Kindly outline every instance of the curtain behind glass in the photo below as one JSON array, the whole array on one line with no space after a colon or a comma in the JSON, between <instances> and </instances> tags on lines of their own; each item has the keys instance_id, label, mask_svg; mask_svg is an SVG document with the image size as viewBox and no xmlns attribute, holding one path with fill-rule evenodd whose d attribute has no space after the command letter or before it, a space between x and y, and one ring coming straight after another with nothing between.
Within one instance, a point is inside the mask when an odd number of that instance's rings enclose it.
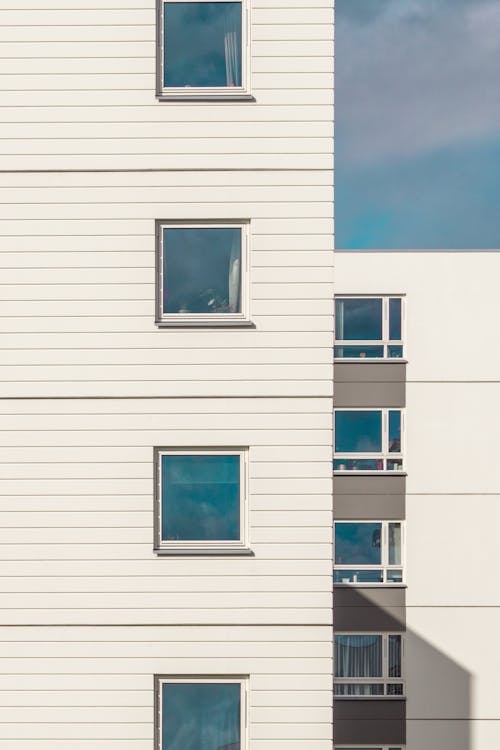
<instances>
[{"instance_id":1,"label":"curtain behind glass","mask_svg":"<svg viewBox=\"0 0 500 750\"><path fill-rule=\"evenodd\" d=\"M241 13L242 9L240 3L228 3L224 9L224 45L226 69L226 81L228 87L242 86L241 73L242 37L241 31L242 23Z\"/></svg>"},{"instance_id":2,"label":"curtain behind glass","mask_svg":"<svg viewBox=\"0 0 500 750\"><path fill-rule=\"evenodd\" d=\"M389 655L389 667L388 672L390 677L401 677L401 636L397 635L390 635L388 641L389 639L388 657Z\"/></svg>"},{"instance_id":3,"label":"curtain behind glass","mask_svg":"<svg viewBox=\"0 0 500 750\"><path fill-rule=\"evenodd\" d=\"M241 273L241 232L234 234L229 262L228 294L229 306L229 312L237 312L241 310L240 299Z\"/></svg>"},{"instance_id":4,"label":"curtain behind glass","mask_svg":"<svg viewBox=\"0 0 500 750\"><path fill-rule=\"evenodd\" d=\"M335 336L337 340L344 340L344 300L336 300L335 305Z\"/></svg>"},{"instance_id":5,"label":"curtain behind glass","mask_svg":"<svg viewBox=\"0 0 500 750\"><path fill-rule=\"evenodd\" d=\"M389 523L389 560L388 558L389 565L401 565L401 523Z\"/></svg>"},{"instance_id":6,"label":"curtain behind glass","mask_svg":"<svg viewBox=\"0 0 500 750\"><path fill-rule=\"evenodd\" d=\"M378 635L338 635L335 639L335 676L341 678L366 678L382 676L382 637Z\"/></svg>"}]
</instances>

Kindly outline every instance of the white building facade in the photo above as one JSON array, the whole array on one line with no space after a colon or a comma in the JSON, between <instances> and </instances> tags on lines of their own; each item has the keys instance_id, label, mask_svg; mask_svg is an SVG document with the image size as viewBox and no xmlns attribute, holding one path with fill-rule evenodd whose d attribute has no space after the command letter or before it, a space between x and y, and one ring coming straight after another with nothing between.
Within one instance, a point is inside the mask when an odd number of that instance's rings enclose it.
<instances>
[{"instance_id":1,"label":"white building facade","mask_svg":"<svg viewBox=\"0 0 500 750\"><path fill-rule=\"evenodd\" d=\"M366 407L363 397L375 395L379 406L404 408L404 477L392 477L393 482L405 482L389 495L377 494L381 476L364 476L366 495L334 495L334 516L367 518L402 519L405 533L403 589L372 588L355 583L358 595L365 598L360 630L366 632L375 618L379 632L401 630L404 640L403 666L405 711L388 710L370 730L388 734L401 731L398 717L404 716L406 748L481 750L499 746L500 724L497 695L498 656L492 647L498 627L497 563L495 557L500 479L496 455L498 444L497 424L500 401L498 353L491 346L498 316L495 286L500 270L499 252L337 252L335 258L335 293L337 298L403 297L404 365L397 358L374 364L366 357L348 365L338 358L335 365L336 394L343 403L356 393L359 407ZM334 484L360 481L360 475L346 477L346 470L335 474ZM357 711L373 718L377 709L366 710L367 700L361 700ZM339 375L345 367L352 366L348 388ZM343 632L346 619L354 617L350 612L339 618Z\"/></svg>"},{"instance_id":2,"label":"white building facade","mask_svg":"<svg viewBox=\"0 0 500 750\"><path fill-rule=\"evenodd\" d=\"M333 274L333 0L50 0L5 1L0 6L1 165L0 170L0 642L0 750L490 750L500 743L495 637L499 608L495 557L500 479L496 458L500 360L494 344L499 253L336 252Z\"/></svg>"},{"instance_id":3,"label":"white building facade","mask_svg":"<svg viewBox=\"0 0 500 750\"><path fill-rule=\"evenodd\" d=\"M2 270L0 396L1 423L0 624L0 750L170 750L214 746L228 750L330 750L332 743L332 350L333 345L332 224L333 2L317 0L312 7L296 0L157 3L152 0L21 0L0 6L2 122L0 249ZM202 503L190 508L187 487ZM225 497L227 514L213 499Z\"/></svg>"}]
</instances>

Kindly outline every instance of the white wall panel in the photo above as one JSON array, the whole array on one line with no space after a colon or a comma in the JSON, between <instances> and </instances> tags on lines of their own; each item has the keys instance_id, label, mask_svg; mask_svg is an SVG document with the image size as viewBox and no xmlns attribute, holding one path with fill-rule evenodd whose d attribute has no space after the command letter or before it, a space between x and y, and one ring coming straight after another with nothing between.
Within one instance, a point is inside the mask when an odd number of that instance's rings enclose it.
<instances>
[{"instance_id":1,"label":"white wall panel","mask_svg":"<svg viewBox=\"0 0 500 750\"><path fill-rule=\"evenodd\" d=\"M500 561L497 554L498 544L498 529L500 525L500 497L494 494L417 494L407 496L406 508L407 570L407 605L412 606L500 606L500 594L497 583L500 578Z\"/></svg>"},{"instance_id":2,"label":"white wall panel","mask_svg":"<svg viewBox=\"0 0 500 750\"><path fill-rule=\"evenodd\" d=\"M497 692L498 671L500 667L498 651L495 647L496 635L500 626L500 614L498 606L483 607L410 607L407 614L409 634L407 647L408 683L408 715L413 718L452 718L499 719Z\"/></svg>"},{"instance_id":3,"label":"white wall panel","mask_svg":"<svg viewBox=\"0 0 500 750\"><path fill-rule=\"evenodd\" d=\"M498 432L495 428L500 419L500 382L443 382L407 383L407 465L408 473L407 490L411 493L432 493L467 494L498 493L500 489L500 466L498 460Z\"/></svg>"},{"instance_id":4,"label":"white wall panel","mask_svg":"<svg viewBox=\"0 0 500 750\"><path fill-rule=\"evenodd\" d=\"M378 293L407 294L407 349L409 382L487 382L500 380L500 351L491 343L495 333L494 323L497 317L497 280L500 273L500 253L476 251L466 252L390 252L336 253L336 294L349 293L373 294Z\"/></svg>"}]
</instances>

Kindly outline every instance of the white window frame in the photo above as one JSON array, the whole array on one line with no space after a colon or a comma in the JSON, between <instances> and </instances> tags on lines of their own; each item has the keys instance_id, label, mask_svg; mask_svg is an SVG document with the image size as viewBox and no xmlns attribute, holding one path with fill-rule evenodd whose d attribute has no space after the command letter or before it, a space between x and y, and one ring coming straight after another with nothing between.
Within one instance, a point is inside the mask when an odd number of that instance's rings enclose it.
<instances>
[{"instance_id":1,"label":"white window frame","mask_svg":"<svg viewBox=\"0 0 500 750\"><path fill-rule=\"evenodd\" d=\"M400 363L405 360L406 352L406 297L402 294L375 294L371 295L355 294L340 294L335 296L335 301L345 299L382 299L382 340L342 340L335 337L334 346L384 346L384 357L335 357L335 362L368 362L387 361L389 362ZM401 340L389 340L389 299L397 299L401 300ZM402 346L402 353L401 357L388 357L388 346ZM336 320L335 323L335 332L336 330Z\"/></svg>"},{"instance_id":2,"label":"white window frame","mask_svg":"<svg viewBox=\"0 0 500 750\"><path fill-rule=\"evenodd\" d=\"M404 455L405 445L405 410L399 407L386 407L382 408L360 407L340 407L334 409L334 431L335 429L335 414L338 412L350 412L354 411L367 412L382 412L382 451L378 453L374 452L351 452L347 453L334 451L334 460L345 459L358 459L383 460L383 469L343 469L335 468L334 474L345 474L349 475L356 474L393 474L404 473L405 467ZM399 410L401 418L400 452L389 452L389 412ZM399 460L402 464L395 469L387 469L388 461Z\"/></svg>"},{"instance_id":3,"label":"white window frame","mask_svg":"<svg viewBox=\"0 0 500 750\"><path fill-rule=\"evenodd\" d=\"M401 700L406 696L405 685L405 634L400 632L354 631L340 632L334 635L334 659L335 657L335 637L340 636L380 636L382 639L382 677L344 678L339 678L335 676L335 664L334 667L334 685L341 684L380 684L384 685L384 695L337 695L334 689L334 699L364 700L379 699L392 699ZM401 677L394 678L389 675L389 636L399 636L401 639ZM391 695L387 694L387 686L401 683L402 687L402 694L398 695Z\"/></svg>"},{"instance_id":4,"label":"white window frame","mask_svg":"<svg viewBox=\"0 0 500 750\"><path fill-rule=\"evenodd\" d=\"M218 100L245 99L252 100L253 98L250 94L250 81L251 59L250 51L251 7L251 0L216 0L216 2L240 2L242 7L242 48L241 52L242 76L242 85L238 87L165 87L164 82L164 7L166 3L179 2L194 3L211 2L215 0L157 0L157 96L162 100L198 100L211 99Z\"/></svg>"},{"instance_id":5,"label":"white window frame","mask_svg":"<svg viewBox=\"0 0 500 750\"><path fill-rule=\"evenodd\" d=\"M228 684L240 684L240 729L241 735L240 740L241 746L240 750L248 750L249 746L249 696L250 684L249 675L172 675L158 674L154 676L155 690L155 750L170 750L162 747L162 685L167 684Z\"/></svg>"},{"instance_id":6,"label":"white window frame","mask_svg":"<svg viewBox=\"0 0 500 750\"><path fill-rule=\"evenodd\" d=\"M226 327L246 325L251 326L249 305L250 295L250 271L249 266L250 222L245 220L211 221L158 220L156 230L157 253L156 264L156 325L160 327ZM164 275L164 229L215 229L236 228L241 230L241 254L240 291L241 313L163 313Z\"/></svg>"},{"instance_id":7,"label":"white window frame","mask_svg":"<svg viewBox=\"0 0 500 750\"><path fill-rule=\"evenodd\" d=\"M334 522L334 552L333 556L334 564L334 570L340 571L345 570L374 570L382 572L383 582L335 582L334 586L341 586L354 587L358 586L365 587L378 587L376 586L399 587L405 585L405 525L404 521L399 519L383 520L378 519L364 520L353 519L353 520L342 519ZM335 534L336 526L345 523L357 524L378 523L382 524L381 533L381 565L340 564L335 563ZM396 565L389 564L389 523L400 524L401 530L401 565ZM387 580L388 572L402 570L402 582L397 582Z\"/></svg>"},{"instance_id":8,"label":"white window frame","mask_svg":"<svg viewBox=\"0 0 500 750\"><path fill-rule=\"evenodd\" d=\"M384 745L379 744L375 745L358 744L359 743L355 745L349 745L343 744L339 745L335 745L334 750L405 750L406 746L398 744Z\"/></svg>"},{"instance_id":9,"label":"white window frame","mask_svg":"<svg viewBox=\"0 0 500 750\"><path fill-rule=\"evenodd\" d=\"M201 554L228 554L249 551L248 544L249 515L248 466L248 460L249 452L248 448L156 448L155 453L155 498L155 551L162 552ZM239 541L221 540L163 540L161 535L162 527L162 459L163 455L210 456L216 455L225 456L239 455L240 461L240 537Z\"/></svg>"}]
</instances>

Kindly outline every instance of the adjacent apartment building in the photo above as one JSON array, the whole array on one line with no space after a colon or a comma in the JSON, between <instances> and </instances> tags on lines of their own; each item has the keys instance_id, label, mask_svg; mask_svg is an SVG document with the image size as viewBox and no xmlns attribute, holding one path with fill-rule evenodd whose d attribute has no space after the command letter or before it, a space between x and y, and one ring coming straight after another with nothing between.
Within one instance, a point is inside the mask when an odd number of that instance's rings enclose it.
<instances>
[{"instance_id":1,"label":"adjacent apartment building","mask_svg":"<svg viewBox=\"0 0 500 750\"><path fill-rule=\"evenodd\" d=\"M497 280L500 272L500 252L406 252L335 252L336 306L334 516L335 520L334 613L336 647L334 737L357 747L405 747L409 750L487 750L500 747L500 717L497 680L500 663L494 644L499 628L498 564L496 556L499 515L500 474L498 461L500 398L500 361L492 347L498 320Z\"/></svg>"},{"instance_id":2,"label":"adjacent apartment building","mask_svg":"<svg viewBox=\"0 0 500 750\"><path fill-rule=\"evenodd\" d=\"M0 7L0 207L0 750L490 750L500 745L496 637L500 627L497 587L499 360L495 326L499 253L336 253L333 267L333 0L141 0L2 0Z\"/></svg>"}]
</instances>

